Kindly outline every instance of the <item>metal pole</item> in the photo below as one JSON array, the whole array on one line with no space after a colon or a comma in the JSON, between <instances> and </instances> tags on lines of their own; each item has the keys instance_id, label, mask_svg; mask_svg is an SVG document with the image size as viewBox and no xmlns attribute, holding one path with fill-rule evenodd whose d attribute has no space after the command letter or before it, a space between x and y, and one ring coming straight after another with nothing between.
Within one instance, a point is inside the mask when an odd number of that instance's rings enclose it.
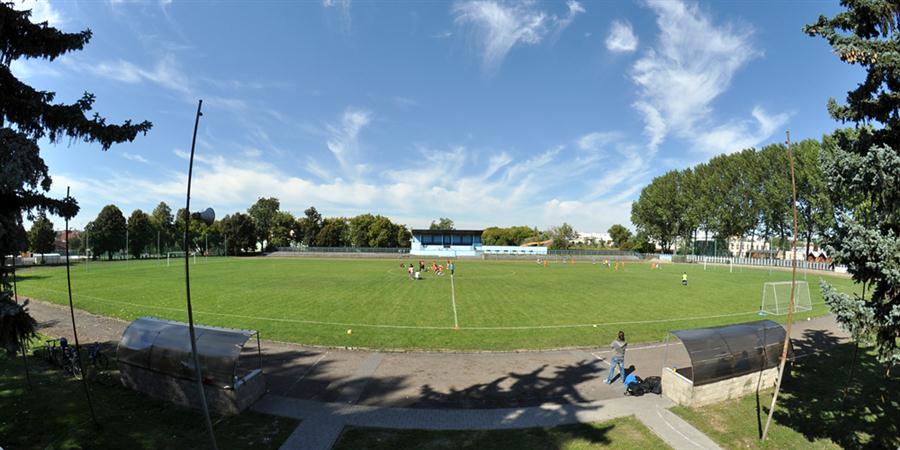
<instances>
[{"instance_id":1,"label":"metal pole","mask_svg":"<svg viewBox=\"0 0 900 450\"><path fill-rule=\"evenodd\" d=\"M128 253L129 245L129 233L127 227L126 230L126 238L125 255L125 259L128 260L129 258L129 251Z\"/></svg>"},{"instance_id":2,"label":"metal pole","mask_svg":"<svg viewBox=\"0 0 900 450\"><path fill-rule=\"evenodd\" d=\"M87 383L87 379L80 350L80 345L77 333L77 328L75 323L74 308L72 295L70 271L70 264L69 245L68 238L65 240L66 262L67 285L71 319L73 330L73 335L75 343L75 350L79 367L81 371L81 379L89 407L92 420L97 427L100 426L95 414L89 389ZM65 216L65 235L68 237L69 231L69 217ZM71 199L70 194L70 189L67 185L67 191L66 200Z\"/></svg>"},{"instance_id":3,"label":"metal pole","mask_svg":"<svg viewBox=\"0 0 900 450\"><path fill-rule=\"evenodd\" d=\"M202 116L202 98L198 103L192 142L187 184L186 205L184 215L185 224L183 241L185 250L184 255L185 278L186 292L186 300L189 324L190 341L192 353L193 363L195 367L196 379L203 412L211 443L213 449L217 450L218 448L209 411L204 388L200 363L197 348L191 301L190 279L189 272L189 259L188 244L190 224L190 196L193 164L197 131L200 117Z\"/></svg>"},{"instance_id":4,"label":"metal pole","mask_svg":"<svg viewBox=\"0 0 900 450\"><path fill-rule=\"evenodd\" d=\"M157 238L158 243L157 248L158 246L157 257L158 261L162 262L161 261L160 240L160 234L159 229L157 233L158 240Z\"/></svg>"},{"instance_id":5,"label":"metal pole","mask_svg":"<svg viewBox=\"0 0 900 450\"><path fill-rule=\"evenodd\" d=\"M792 258L792 270L791 291L789 299L788 312L785 340L783 346L778 376L775 389L766 424L762 435L761 440L765 440L773 417L785 369L790 342L794 310L794 294L796 283L796 273L797 265L796 258ZM793 225L792 252L795 255L797 230L796 187L794 172L794 163L789 130L786 132L789 157L793 199Z\"/></svg>"},{"instance_id":6,"label":"metal pole","mask_svg":"<svg viewBox=\"0 0 900 450\"><path fill-rule=\"evenodd\" d=\"M29 390L32 390L32 385L27 360L27 341L23 337L21 344L22 356L26 379ZM14 293L14 302L18 305L17 286L16 263L16 255L14 252L12 260L12 274Z\"/></svg>"},{"instance_id":7,"label":"metal pole","mask_svg":"<svg viewBox=\"0 0 900 450\"><path fill-rule=\"evenodd\" d=\"M256 333L258 348L258 367L261 371L262 365L261 350L260 337L260 333L258 332Z\"/></svg>"}]
</instances>

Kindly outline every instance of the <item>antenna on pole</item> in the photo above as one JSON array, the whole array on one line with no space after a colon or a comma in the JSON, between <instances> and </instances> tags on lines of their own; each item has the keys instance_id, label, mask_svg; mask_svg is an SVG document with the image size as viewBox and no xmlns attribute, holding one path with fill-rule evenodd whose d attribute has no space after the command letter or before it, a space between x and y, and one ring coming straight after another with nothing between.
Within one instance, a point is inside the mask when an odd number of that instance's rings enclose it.
<instances>
[{"instance_id":1,"label":"antenna on pole","mask_svg":"<svg viewBox=\"0 0 900 450\"><path fill-rule=\"evenodd\" d=\"M796 204L797 200L796 185L794 171L794 162L789 129L786 133L787 139L786 143L788 148L792 189L793 225L793 231L791 248L792 252L792 268L791 291L789 298L788 311L786 326L786 331L779 368L779 372L773 397L765 427L760 440L765 440L772 420L780 391L781 383L783 379L791 337L791 331L795 304L796 274L797 265L796 254L797 224L797 211Z\"/></svg>"},{"instance_id":2,"label":"antenna on pole","mask_svg":"<svg viewBox=\"0 0 900 450\"><path fill-rule=\"evenodd\" d=\"M86 373L84 369L83 359L81 355L80 345L77 333L77 329L75 321L70 272L69 235L69 216L65 214L65 241L66 263L67 286L71 320L73 329L73 335L75 343L75 352L76 358L81 374L81 379L87 400L92 420L97 427L100 426L95 413L89 387L88 386ZM71 200L70 193L70 187L67 186L67 190L66 201Z\"/></svg>"},{"instance_id":3,"label":"antenna on pole","mask_svg":"<svg viewBox=\"0 0 900 450\"><path fill-rule=\"evenodd\" d=\"M186 298L192 355L201 406L213 449L217 450L218 448L208 407L197 348L191 300L189 265L189 253L188 248L190 224L190 198L193 162L195 151L196 138L202 106L202 98L198 104L192 141L187 184L186 203L184 215L185 228L183 238Z\"/></svg>"}]
</instances>

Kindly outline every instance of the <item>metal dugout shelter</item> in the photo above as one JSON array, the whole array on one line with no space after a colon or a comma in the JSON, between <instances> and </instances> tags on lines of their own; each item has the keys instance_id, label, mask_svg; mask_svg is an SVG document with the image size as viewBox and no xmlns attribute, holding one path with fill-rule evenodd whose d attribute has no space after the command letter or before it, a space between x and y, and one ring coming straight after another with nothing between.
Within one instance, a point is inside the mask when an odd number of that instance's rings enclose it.
<instances>
[{"instance_id":1,"label":"metal dugout shelter","mask_svg":"<svg viewBox=\"0 0 900 450\"><path fill-rule=\"evenodd\" d=\"M127 387L154 397L186 406L199 408L200 402L192 356L188 324L179 322L147 317L135 319L125 330L117 348L117 357L122 383ZM207 400L211 409L220 414L237 414L251 405L265 392L265 380L262 373L259 333L255 331L204 326L195 326L197 348ZM256 351L246 347L249 340L256 336Z\"/></svg>"},{"instance_id":2,"label":"metal dugout shelter","mask_svg":"<svg viewBox=\"0 0 900 450\"><path fill-rule=\"evenodd\" d=\"M670 367L669 348L671 344L668 335L666 341L666 354L662 376L663 394L679 404L699 406L742 396L773 384L776 376L786 332L780 324L770 320L762 320L723 326L671 331L670 335L674 336L686 352L690 363L690 367Z\"/></svg>"}]
</instances>

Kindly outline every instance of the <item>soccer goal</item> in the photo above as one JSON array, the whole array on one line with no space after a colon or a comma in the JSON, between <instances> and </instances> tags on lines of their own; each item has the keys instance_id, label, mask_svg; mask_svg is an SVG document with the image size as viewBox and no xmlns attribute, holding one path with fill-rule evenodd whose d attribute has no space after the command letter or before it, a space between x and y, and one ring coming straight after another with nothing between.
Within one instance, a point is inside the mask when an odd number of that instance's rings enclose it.
<instances>
[{"instance_id":1,"label":"soccer goal","mask_svg":"<svg viewBox=\"0 0 900 450\"><path fill-rule=\"evenodd\" d=\"M773 315L784 315L788 313L792 283L789 281L764 283L760 312ZM801 312L810 311L812 308L808 283L805 281L797 281L794 294L794 312Z\"/></svg>"},{"instance_id":2,"label":"soccer goal","mask_svg":"<svg viewBox=\"0 0 900 450\"><path fill-rule=\"evenodd\" d=\"M185 251L173 251L167 253L167 267L170 266L174 259L177 263L177 260L183 259L185 255ZM193 259L193 263L196 264L196 253L192 253Z\"/></svg>"}]
</instances>

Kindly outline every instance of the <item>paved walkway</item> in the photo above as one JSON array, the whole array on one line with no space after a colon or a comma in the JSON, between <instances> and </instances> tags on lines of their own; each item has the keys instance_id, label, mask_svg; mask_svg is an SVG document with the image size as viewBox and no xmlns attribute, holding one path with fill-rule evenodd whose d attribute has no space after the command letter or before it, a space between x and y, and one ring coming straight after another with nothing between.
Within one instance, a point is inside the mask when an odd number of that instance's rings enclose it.
<instances>
[{"instance_id":1,"label":"paved walkway","mask_svg":"<svg viewBox=\"0 0 900 450\"><path fill-rule=\"evenodd\" d=\"M658 396L626 397L580 404L549 404L531 407L463 410L453 409L394 408L319 402L268 395L254 405L253 410L264 413L304 420L283 445L281 449L328 450L338 438L344 426L403 429L450 430L479 430L548 427L570 424L604 421L619 417L635 416L675 449L719 449L714 442L668 410L672 403Z\"/></svg>"},{"instance_id":2,"label":"paved walkway","mask_svg":"<svg viewBox=\"0 0 900 450\"><path fill-rule=\"evenodd\" d=\"M552 426L554 420L603 420L601 415L617 411L629 411L628 405L640 405L649 400L623 397L622 384L606 385L608 348L537 352L485 353L372 352L321 348L267 341L262 341L263 367L267 377L268 395L256 408L275 408L282 414L305 419L286 445L301 442L305 446L287 448L328 448L305 440L313 436L303 430L318 430L323 442L332 442L345 424L377 424L376 416L401 423L439 416L445 423L473 424L483 423L506 424L545 423ZM634 365L638 376L659 375L664 364L681 368L689 362L681 345L648 344L635 346L628 351L626 365ZM796 354L800 355L829 347L848 338L830 316L796 323L792 334ZM76 310L80 341L85 342L102 341L114 348L128 322ZM71 337L71 324L67 307L32 300L30 308L44 335ZM703 441L700 437L673 424L682 422L661 405L655 408L626 413L634 414L658 434L670 427L670 433L684 432L687 440Z\"/></svg>"}]
</instances>

